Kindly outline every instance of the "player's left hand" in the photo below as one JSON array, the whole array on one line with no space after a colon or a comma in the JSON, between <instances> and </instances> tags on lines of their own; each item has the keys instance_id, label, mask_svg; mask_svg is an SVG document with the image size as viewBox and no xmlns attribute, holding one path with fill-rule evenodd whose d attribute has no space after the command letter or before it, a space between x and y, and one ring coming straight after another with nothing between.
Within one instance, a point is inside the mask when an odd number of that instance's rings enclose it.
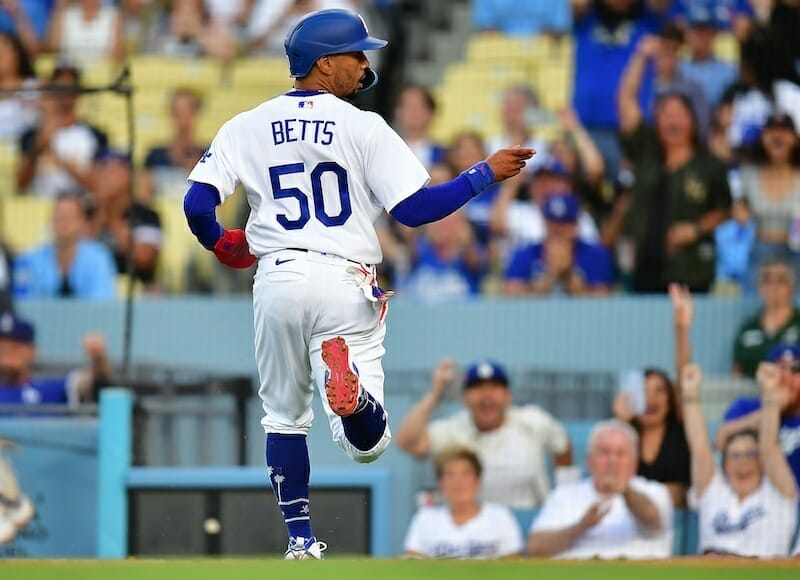
<instances>
[{"instance_id":1,"label":"player's left hand","mask_svg":"<svg viewBox=\"0 0 800 580\"><path fill-rule=\"evenodd\" d=\"M213 251L218 261L232 268L241 269L250 268L256 261L256 257L251 254L249 248L244 231L240 229L234 230L226 230L214 246Z\"/></svg>"}]
</instances>

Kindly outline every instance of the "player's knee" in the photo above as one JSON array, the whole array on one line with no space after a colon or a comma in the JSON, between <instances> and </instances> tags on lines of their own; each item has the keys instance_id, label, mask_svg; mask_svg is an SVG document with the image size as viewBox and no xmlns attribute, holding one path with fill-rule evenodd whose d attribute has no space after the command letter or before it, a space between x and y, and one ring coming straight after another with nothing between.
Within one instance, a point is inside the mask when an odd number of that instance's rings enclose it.
<instances>
[{"instance_id":1,"label":"player's knee","mask_svg":"<svg viewBox=\"0 0 800 580\"><path fill-rule=\"evenodd\" d=\"M388 447L391 441L391 433L387 425L380 440L370 450L363 450L359 449L349 442L346 437L342 436L337 438L337 442L340 446L350 458L359 463L371 463L378 459Z\"/></svg>"}]
</instances>

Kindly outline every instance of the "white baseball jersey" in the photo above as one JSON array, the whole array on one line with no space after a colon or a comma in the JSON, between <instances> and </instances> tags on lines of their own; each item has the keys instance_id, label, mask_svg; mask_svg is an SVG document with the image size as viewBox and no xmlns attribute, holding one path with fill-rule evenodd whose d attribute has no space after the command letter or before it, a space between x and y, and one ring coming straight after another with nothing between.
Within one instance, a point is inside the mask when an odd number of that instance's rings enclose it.
<instances>
[{"instance_id":1,"label":"white baseball jersey","mask_svg":"<svg viewBox=\"0 0 800 580\"><path fill-rule=\"evenodd\" d=\"M380 263L382 255L374 224L382 209L389 211L398 203L424 186L429 180L429 174L396 132L378 114L362 111L332 94L316 91L294 91L272 99L249 111L241 113L223 125L206 153L190 174L189 180L209 184L220 190L221 202L231 196L238 185L243 185L251 210L246 229L246 236L251 252L258 257L286 248L314 250L369 264Z\"/></svg>"},{"instance_id":2,"label":"white baseball jersey","mask_svg":"<svg viewBox=\"0 0 800 580\"><path fill-rule=\"evenodd\" d=\"M797 519L797 504L795 498L788 498L780 494L765 477L757 490L740 502L721 472L717 470L698 503L699 517L699 547L700 553L710 550L727 552L750 557L775 557L788 555Z\"/></svg>"},{"instance_id":3,"label":"white baseball jersey","mask_svg":"<svg viewBox=\"0 0 800 580\"><path fill-rule=\"evenodd\" d=\"M515 518L507 507L485 502L476 516L459 526L453 520L448 506L422 507L413 518L406 536L404 549L408 552L413 552L430 557L459 558L497 558L521 553L524 545L521 531Z\"/></svg>"},{"instance_id":4,"label":"white baseball jersey","mask_svg":"<svg viewBox=\"0 0 800 580\"><path fill-rule=\"evenodd\" d=\"M432 422L428 430L431 443L431 452L434 456L450 446L466 446L476 450L484 464L483 487L482 496L484 500L499 503L513 508L528 509L541 505L551 488L547 476L546 455L562 453L568 449L569 439L564 428L556 419L540 408L531 406L509 408L505 424L492 432L482 433L477 430L468 411L464 410L452 416Z\"/></svg>"},{"instance_id":5,"label":"white baseball jersey","mask_svg":"<svg viewBox=\"0 0 800 580\"><path fill-rule=\"evenodd\" d=\"M636 476L632 479L630 485L634 490L647 496L656 506L663 522L662 530L655 534L647 535L643 532L620 493L607 499L608 512L600 522L577 539L569 549L554 557L565 559L583 559L596 558L609 559L622 558L639 559L666 558L671 555L673 540L673 504L668 490L663 484ZM533 522L530 533L560 530L578 523L593 504L603 499L597 491L591 478L556 487Z\"/></svg>"}]
</instances>

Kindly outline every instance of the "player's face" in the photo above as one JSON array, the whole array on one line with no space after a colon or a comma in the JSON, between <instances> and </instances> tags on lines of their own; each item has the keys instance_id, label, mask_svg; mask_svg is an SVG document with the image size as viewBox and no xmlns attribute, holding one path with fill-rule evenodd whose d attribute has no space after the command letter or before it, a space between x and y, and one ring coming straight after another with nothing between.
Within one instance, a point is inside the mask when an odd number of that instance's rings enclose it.
<instances>
[{"instance_id":1,"label":"player's face","mask_svg":"<svg viewBox=\"0 0 800 580\"><path fill-rule=\"evenodd\" d=\"M747 435L743 435L730 441L725 449L723 470L728 481L735 493L741 497L748 495L756 490L761 483L762 475L762 468L759 460L758 447L754 437Z\"/></svg>"},{"instance_id":2,"label":"player's face","mask_svg":"<svg viewBox=\"0 0 800 580\"><path fill-rule=\"evenodd\" d=\"M784 265L777 264L764 268L761 272L759 278L759 293L765 306L769 308L783 307L791 304L793 299L794 287L791 281L790 274Z\"/></svg>"},{"instance_id":3,"label":"player's face","mask_svg":"<svg viewBox=\"0 0 800 580\"><path fill-rule=\"evenodd\" d=\"M14 380L21 375L27 375L30 370L35 354L35 350L33 345L12 340L7 339L0 339L0 373L4 378Z\"/></svg>"},{"instance_id":4,"label":"player's face","mask_svg":"<svg viewBox=\"0 0 800 580\"><path fill-rule=\"evenodd\" d=\"M507 386L502 383L494 381L482 381L464 390L464 401L471 413L474 424L479 431L491 431L501 427L505 419L506 410L511 402L511 394Z\"/></svg>"},{"instance_id":5,"label":"player's face","mask_svg":"<svg viewBox=\"0 0 800 580\"><path fill-rule=\"evenodd\" d=\"M631 440L625 433L615 430L603 432L595 441L594 448L590 450L588 458L588 466L597 490L603 494L615 493L625 488L628 481L636 474L637 462L637 455Z\"/></svg>"},{"instance_id":6,"label":"player's face","mask_svg":"<svg viewBox=\"0 0 800 580\"><path fill-rule=\"evenodd\" d=\"M370 63L364 52L355 52L333 55L328 57L334 65L332 83L333 83L336 96L343 98L350 99L354 98L359 88L361 88L361 82Z\"/></svg>"},{"instance_id":7,"label":"player's face","mask_svg":"<svg viewBox=\"0 0 800 580\"><path fill-rule=\"evenodd\" d=\"M464 459L454 459L446 464L442 470L442 474L439 480L439 486L445 501L448 506L468 505L476 502L480 489L480 480L471 463Z\"/></svg>"},{"instance_id":8,"label":"player's face","mask_svg":"<svg viewBox=\"0 0 800 580\"><path fill-rule=\"evenodd\" d=\"M645 427L664 424L669 411L669 386L660 375L652 374L646 378L645 385L645 397L646 403L645 412L637 418L643 427Z\"/></svg>"}]
</instances>

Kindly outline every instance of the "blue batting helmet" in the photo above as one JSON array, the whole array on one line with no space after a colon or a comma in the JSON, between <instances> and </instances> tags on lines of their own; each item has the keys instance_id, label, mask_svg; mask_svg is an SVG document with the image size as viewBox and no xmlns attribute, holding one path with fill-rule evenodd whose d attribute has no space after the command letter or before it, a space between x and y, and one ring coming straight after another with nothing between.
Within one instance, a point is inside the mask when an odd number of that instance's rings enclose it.
<instances>
[{"instance_id":1,"label":"blue batting helmet","mask_svg":"<svg viewBox=\"0 0 800 580\"><path fill-rule=\"evenodd\" d=\"M365 22L360 16L343 9L329 9L311 13L302 18L288 35L284 43L285 51L289 62L290 76L294 78L301 78L308 75L314 64L321 56L378 49L387 45L387 41L369 36ZM362 81L362 91L377 85L377 74L368 68L365 77Z\"/></svg>"}]
</instances>

